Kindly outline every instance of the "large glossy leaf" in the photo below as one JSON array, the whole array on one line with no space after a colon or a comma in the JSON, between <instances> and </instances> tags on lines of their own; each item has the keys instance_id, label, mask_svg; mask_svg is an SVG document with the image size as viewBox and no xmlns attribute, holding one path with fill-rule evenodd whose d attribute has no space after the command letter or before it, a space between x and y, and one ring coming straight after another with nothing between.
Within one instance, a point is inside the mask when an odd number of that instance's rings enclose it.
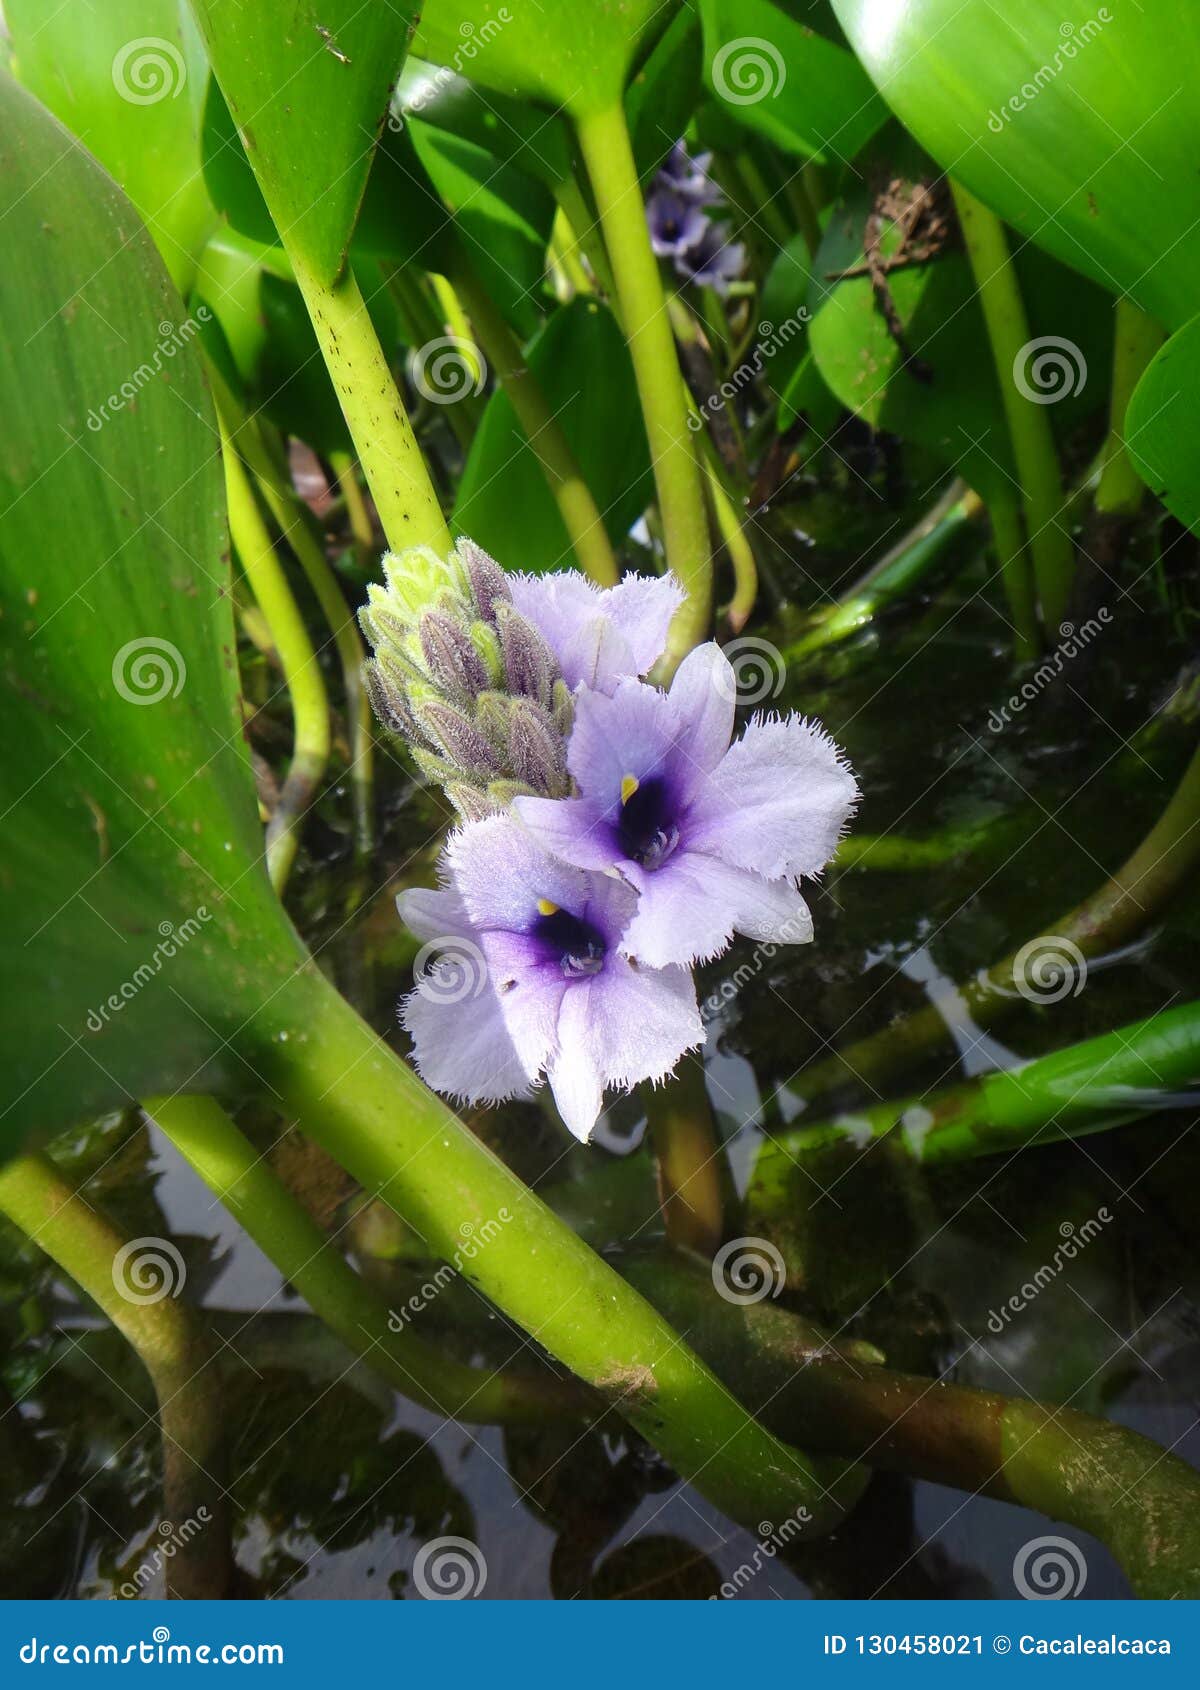
<instances>
[{"instance_id":1,"label":"large glossy leaf","mask_svg":"<svg viewBox=\"0 0 1200 1690\"><path fill-rule=\"evenodd\" d=\"M387 114L390 93L403 62L413 7L400 0L364 5L361 0L256 0L246 5L223 0L191 0L216 77L254 169L275 224L325 281L332 282L341 270L367 180L374 147Z\"/></svg>"},{"instance_id":2,"label":"large glossy leaf","mask_svg":"<svg viewBox=\"0 0 1200 1690\"><path fill-rule=\"evenodd\" d=\"M82 148L22 88L0 75L0 206L7 246L0 277L0 406L7 421L0 457L0 670L5 728L0 859L0 994L0 1060L6 1080L0 1146L10 1150L27 1130L49 1130L133 1095L234 1078L224 1039L301 952L266 881L256 807L239 721L219 457L191 323L134 208Z\"/></svg>"},{"instance_id":3,"label":"large glossy leaf","mask_svg":"<svg viewBox=\"0 0 1200 1690\"><path fill-rule=\"evenodd\" d=\"M637 404L632 367L626 346L609 311L596 302L579 299L555 314L528 350L528 359L562 428L614 542L627 533L652 496L649 454ZM498 390L489 402L464 468L454 512L454 526L518 569L538 571L561 567L571 558L571 546L537 460L504 392Z\"/></svg>"},{"instance_id":4,"label":"large glossy leaf","mask_svg":"<svg viewBox=\"0 0 1200 1690\"><path fill-rule=\"evenodd\" d=\"M1200 317L1195 317L1160 349L1138 383L1126 412L1125 429L1128 450L1140 475L1174 515L1195 532L1200 533Z\"/></svg>"},{"instance_id":5,"label":"large glossy leaf","mask_svg":"<svg viewBox=\"0 0 1200 1690\"><path fill-rule=\"evenodd\" d=\"M786 150L824 162L849 161L884 123L887 109L852 52L792 17L770 0L698 0L704 31L705 78L719 105L735 119Z\"/></svg>"},{"instance_id":6,"label":"large glossy leaf","mask_svg":"<svg viewBox=\"0 0 1200 1690\"><path fill-rule=\"evenodd\" d=\"M1089 0L1003 0L834 0L835 10L859 56L891 106L936 160L1020 232L1111 291L1127 292L1149 313L1174 328L1192 315L1200 260L1200 223L1192 216L1200 142L1200 8L1191 0L1157 0L1152 6L1124 2L1099 9Z\"/></svg>"},{"instance_id":7,"label":"large glossy leaf","mask_svg":"<svg viewBox=\"0 0 1200 1690\"><path fill-rule=\"evenodd\" d=\"M481 87L448 67L433 65L411 55L406 61L396 92L394 107L404 118L415 117L515 165L552 188L572 173L571 134L563 120L527 103Z\"/></svg>"},{"instance_id":8,"label":"large glossy leaf","mask_svg":"<svg viewBox=\"0 0 1200 1690\"><path fill-rule=\"evenodd\" d=\"M199 169L199 128L208 71L203 47L185 0L107 0L99 8L89 0L62 0L51 7L42 0L5 0L4 13L11 34L16 74L87 147L124 188L152 233L177 286L186 294L214 217Z\"/></svg>"},{"instance_id":9,"label":"large glossy leaf","mask_svg":"<svg viewBox=\"0 0 1200 1690\"><path fill-rule=\"evenodd\" d=\"M506 95L535 99L579 117L619 101L630 69L642 51L668 23L675 8L674 0L543 0L539 4L502 4L497 0L428 0L421 10L413 49L425 59L462 73L476 83Z\"/></svg>"}]
</instances>

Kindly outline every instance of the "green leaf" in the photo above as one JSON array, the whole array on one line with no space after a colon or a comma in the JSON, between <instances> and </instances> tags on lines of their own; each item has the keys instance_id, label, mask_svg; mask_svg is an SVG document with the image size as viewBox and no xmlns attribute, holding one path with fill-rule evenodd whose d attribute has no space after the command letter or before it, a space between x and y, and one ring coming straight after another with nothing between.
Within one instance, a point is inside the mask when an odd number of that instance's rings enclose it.
<instances>
[{"instance_id":1,"label":"green leaf","mask_svg":"<svg viewBox=\"0 0 1200 1690\"><path fill-rule=\"evenodd\" d=\"M692 116L701 89L703 52L701 31L693 13L687 8L678 13L630 82L625 98L626 115L635 161L643 181L660 166L676 140L682 136Z\"/></svg>"},{"instance_id":2,"label":"green leaf","mask_svg":"<svg viewBox=\"0 0 1200 1690\"><path fill-rule=\"evenodd\" d=\"M631 359L611 313L597 302L578 299L554 315L528 349L528 361L560 423L615 544L626 534L653 496L648 448L638 408ZM539 572L562 566L571 556L570 544L540 467L506 396L499 390L490 399L464 468L454 512L453 525L515 568Z\"/></svg>"},{"instance_id":3,"label":"green leaf","mask_svg":"<svg viewBox=\"0 0 1200 1690\"><path fill-rule=\"evenodd\" d=\"M0 984L0 1055L8 1100L0 1144L8 1152L31 1130L46 1132L145 1092L243 1082L225 1039L302 954L266 881L253 787L238 714L221 477L213 420L189 320L133 207L97 165L22 88L0 75L0 208L8 245L0 276L0 407L11 422L0 458L0 674L7 745L3 761Z\"/></svg>"},{"instance_id":4,"label":"green leaf","mask_svg":"<svg viewBox=\"0 0 1200 1690\"><path fill-rule=\"evenodd\" d=\"M665 25L673 7L662 0L547 0L538 6L497 4L495 0L430 0L422 8L413 48L423 58L463 74L480 85L512 97L537 100L555 109L562 108L576 118L612 105L620 100L628 74L640 51Z\"/></svg>"},{"instance_id":5,"label":"green leaf","mask_svg":"<svg viewBox=\"0 0 1200 1690\"><path fill-rule=\"evenodd\" d=\"M934 158L1019 232L1110 291L1127 292L1146 312L1173 328L1194 312L1200 266L1200 225L1187 212L1195 197L1195 160L1200 154L1200 107L1192 94L1200 80L1200 11L1191 0L1160 0L1155 6L1119 5L1099 9L1089 0L1065 0L1053 7L1040 0L907 0L834 0L835 10L854 47L888 102Z\"/></svg>"},{"instance_id":6,"label":"green leaf","mask_svg":"<svg viewBox=\"0 0 1200 1690\"><path fill-rule=\"evenodd\" d=\"M375 145L387 113L390 93L403 61L413 10L404 0L362 5L362 0L323 0L320 7L296 5L295 0L257 0L245 6L225 0L191 0L216 76L276 225L324 281L331 284L340 274L366 184Z\"/></svg>"},{"instance_id":7,"label":"green leaf","mask_svg":"<svg viewBox=\"0 0 1200 1690\"><path fill-rule=\"evenodd\" d=\"M1143 374L1130 400L1125 419L1126 447L1140 476L1180 522L1200 534L1200 316L1193 318L1161 348Z\"/></svg>"},{"instance_id":8,"label":"green leaf","mask_svg":"<svg viewBox=\"0 0 1200 1690\"><path fill-rule=\"evenodd\" d=\"M508 98L491 89L486 93L463 75L409 55L398 85L394 106L405 118L419 117L422 122L456 136L536 177L552 189L572 174L571 135L565 123L520 99Z\"/></svg>"},{"instance_id":9,"label":"green leaf","mask_svg":"<svg viewBox=\"0 0 1200 1690\"><path fill-rule=\"evenodd\" d=\"M776 341L782 325L803 325L807 314L812 274L812 261L804 236L797 234L777 254L765 278L758 302L759 344L775 346L766 374L767 385L776 396L782 395L807 353L807 336L805 332L789 333L785 340Z\"/></svg>"},{"instance_id":10,"label":"green leaf","mask_svg":"<svg viewBox=\"0 0 1200 1690\"><path fill-rule=\"evenodd\" d=\"M124 188L151 232L179 290L187 295L199 254L215 219L199 171L199 130L208 70L203 47L184 0L107 0L99 8L89 0L63 0L50 7L42 0L5 0L17 75L86 146Z\"/></svg>"},{"instance_id":11,"label":"green leaf","mask_svg":"<svg viewBox=\"0 0 1200 1690\"><path fill-rule=\"evenodd\" d=\"M853 53L792 18L769 0L698 0L704 31L705 79L721 108L736 120L786 150L824 163L850 160L886 120L887 110Z\"/></svg>"}]
</instances>

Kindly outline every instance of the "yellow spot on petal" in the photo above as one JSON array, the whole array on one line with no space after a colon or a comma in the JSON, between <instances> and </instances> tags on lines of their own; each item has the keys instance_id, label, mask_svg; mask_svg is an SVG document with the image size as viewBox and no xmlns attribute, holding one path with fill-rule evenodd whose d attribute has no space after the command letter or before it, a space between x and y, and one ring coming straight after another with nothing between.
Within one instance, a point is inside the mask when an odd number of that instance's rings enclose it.
<instances>
[{"instance_id":1,"label":"yellow spot on petal","mask_svg":"<svg viewBox=\"0 0 1200 1690\"><path fill-rule=\"evenodd\" d=\"M537 905L538 912L544 916L551 916L558 912L559 906L546 899L539 899Z\"/></svg>"},{"instance_id":2,"label":"yellow spot on petal","mask_svg":"<svg viewBox=\"0 0 1200 1690\"><path fill-rule=\"evenodd\" d=\"M638 790L640 782L635 775L627 774L622 777L621 788L621 801L622 805L626 804Z\"/></svg>"}]
</instances>

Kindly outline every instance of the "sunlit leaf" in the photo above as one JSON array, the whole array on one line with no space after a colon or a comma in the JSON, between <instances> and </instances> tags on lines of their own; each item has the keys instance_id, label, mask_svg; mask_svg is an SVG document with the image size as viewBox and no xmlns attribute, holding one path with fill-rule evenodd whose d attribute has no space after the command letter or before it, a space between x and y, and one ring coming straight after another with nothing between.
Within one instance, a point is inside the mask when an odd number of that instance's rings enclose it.
<instances>
[{"instance_id":1,"label":"sunlit leaf","mask_svg":"<svg viewBox=\"0 0 1200 1690\"><path fill-rule=\"evenodd\" d=\"M1161 348L1139 381L1126 412L1125 433L1128 450L1142 478L1175 516L1194 531L1200 534L1200 317L1195 317Z\"/></svg>"}]
</instances>

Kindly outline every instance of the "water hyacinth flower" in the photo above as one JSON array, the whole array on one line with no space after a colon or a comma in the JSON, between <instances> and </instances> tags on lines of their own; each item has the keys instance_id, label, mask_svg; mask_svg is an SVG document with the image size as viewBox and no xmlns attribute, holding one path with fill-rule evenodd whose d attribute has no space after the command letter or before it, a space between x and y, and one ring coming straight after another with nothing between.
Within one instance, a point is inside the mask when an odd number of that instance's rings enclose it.
<instances>
[{"instance_id":1,"label":"water hyacinth flower","mask_svg":"<svg viewBox=\"0 0 1200 1690\"><path fill-rule=\"evenodd\" d=\"M700 206L673 189L660 187L647 198L646 210L652 248L657 256L673 257L699 242L710 225Z\"/></svg>"},{"instance_id":2,"label":"water hyacinth flower","mask_svg":"<svg viewBox=\"0 0 1200 1690\"><path fill-rule=\"evenodd\" d=\"M812 937L811 917L795 878L818 873L828 862L857 799L857 785L841 754L821 728L800 718L756 715L732 745L736 680L732 667L714 643L693 650L681 666L668 693L627 678L608 696L587 692L578 695L567 763L579 796L556 800L520 796L513 808L544 846L577 867L595 872L616 870L640 896L624 941L627 951L652 968L715 957L736 931L765 942L804 942Z\"/></svg>"},{"instance_id":3,"label":"water hyacinth flower","mask_svg":"<svg viewBox=\"0 0 1200 1690\"><path fill-rule=\"evenodd\" d=\"M670 258L678 275L686 281L711 288L723 296L742 273L745 263L745 247L731 240L727 227L711 220L705 208L718 204L723 196L707 175L711 153L690 157L682 141L677 141L655 177L646 201L646 214L652 249L658 256Z\"/></svg>"},{"instance_id":4,"label":"water hyacinth flower","mask_svg":"<svg viewBox=\"0 0 1200 1690\"><path fill-rule=\"evenodd\" d=\"M684 142L681 138L675 142L656 174L655 189L669 190L698 205L713 204L721 199L721 192L708 175L713 155L707 151L690 157Z\"/></svg>"},{"instance_id":5,"label":"water hyacinth flower","mask_svg":"<svg viewBox=\"0 0 1200 1690\"><path fill-rule=\"evenodd\" d=\"M741 275L745 265L745 247L741 244L730 240L727 229L706 220L705 227L696 242L674 253L674 267L680 276L698 286L707 286L723 296Z\"/></svg>"},{"instance_id":6,"label":"water hyacinth flower","mask_svg":"<svg viewBox=\"0 0 1200 1690\"><path fill-rule=\"evenodd\" d=\"M526 1094L544 1075L566 1125L580 1140L587 1140L601 1111L603 1090L667 1078L684 1053L705 1041L692 977L684 967L648 968L631 958L624 940L638 900L633 888L618 877L590 872L555 859L511 817L494 817L467 826L450 839L442 865L446 883L438 890L404 892L397 901L401 916L419 938L445 944L449 958L432 969L403 1001L400 1020L413 1037L416 1066L428 1085L469 1102L491 1102ZM468 991L457 984L456 949L467 946L484 965Z\"/></svg>"},{"instance_id":7,"label":"water hyacinth flower","mask_svg":"<svg viewBox=\"0 0 1200 1690\"><path fill-rule=\"evenodd\" d=\"M652 577L630 574L614 587L600 589L579 572L571 571L537 576L520 574L508 577L514 610L541 635L556 659L567 687L574 691L581 687L610 693L621 678L645 676L665 650L670 622L684 599L683 589L673 576Z\"/></svg>"}]
</instances>

